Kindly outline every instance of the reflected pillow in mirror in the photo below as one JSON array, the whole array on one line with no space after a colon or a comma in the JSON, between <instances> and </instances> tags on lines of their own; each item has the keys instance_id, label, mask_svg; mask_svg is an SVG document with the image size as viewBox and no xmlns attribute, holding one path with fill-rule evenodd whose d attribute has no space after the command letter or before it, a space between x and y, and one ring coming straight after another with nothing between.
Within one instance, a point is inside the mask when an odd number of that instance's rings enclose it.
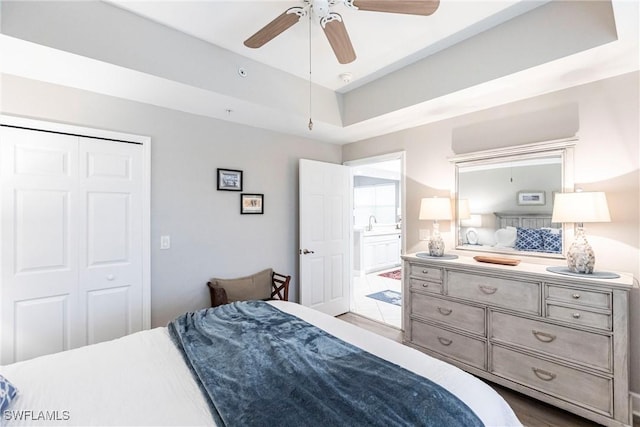
<instances>
[{"instance_id":1,"label":"reflected pillow in mirror","mask_svg":"<svg viewBox=\"0 0 640 427\"><path fill-rule=\"evenodd\" d=\"M496 230L495 235L496 243L495 247L513 248L516 242L517 238L517 231L515 227L507 227Z\"/></svg>"},{"instance_id":2,"label":"reflected pillow in mirror","mask_svg":"<svg viewBox=\"0 0 640 427\"><path fill-rule=\"evenodd\" d=\"M543 241L543 248L545 252L558 253L562 253L562 240L561 229L541 228L541 233Z\"/></svg>"},{"instance_id":3,"label":"reflected pillow in mirror","mask_svg":"<svg viewBox=\"0 0 640 427\"><path fill-rule=\"evenodd\" d=\"M541 230L537 229L533 229L517 227L517 237L515 246L517 250L528 251L539 251L543 250L543 240Z\"/></svg>"}]
</instances>

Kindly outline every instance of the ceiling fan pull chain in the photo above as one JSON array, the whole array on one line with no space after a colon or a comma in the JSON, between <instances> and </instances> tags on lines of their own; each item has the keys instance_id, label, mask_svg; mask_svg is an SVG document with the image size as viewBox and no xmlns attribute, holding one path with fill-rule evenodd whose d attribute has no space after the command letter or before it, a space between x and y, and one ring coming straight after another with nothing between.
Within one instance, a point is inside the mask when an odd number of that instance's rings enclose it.
<instances>
[{"instance_id":1,"label":"ceiling fan pull chain","mask_svg":"<svg viewBox=\"0 0 640 427\"><path fill-rule=\"evenodd\" d=\"M313 128L312 115L312 82L311 78L312 72L312 53L311 32L311 28L312 24L311 17L312 13L309 13L309 71L309 120L308 127L311 132Z\"/></svg>"}]
</instances>

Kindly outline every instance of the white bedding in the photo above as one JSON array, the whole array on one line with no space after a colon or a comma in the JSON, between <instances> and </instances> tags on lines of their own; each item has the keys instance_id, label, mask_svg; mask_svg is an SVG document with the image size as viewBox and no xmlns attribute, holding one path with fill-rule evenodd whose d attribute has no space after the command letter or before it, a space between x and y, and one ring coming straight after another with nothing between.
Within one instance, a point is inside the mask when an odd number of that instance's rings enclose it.
<instances>
[{"instance_id":1,"label":"white bedding","mask_svg":"<svg viewBox=\"0 0 640 427\"><path fill-rule=\"evenodd\" d=\"M156 328L111 341L0 367L0 373L10 380L20 391L10 410L26 419L19 421L3 413L2 420L7 426L28 425L212 425L213 421L206 401L178 351L170 339L166 328ZM461 370L403 345L350 324L294 303L272 301L273 306L303 319L346 341L428 378L444 387L462 399L482 420L487 426L520 426L519 421L504 400L486 384Z\"/></svg>"}]
</instances>

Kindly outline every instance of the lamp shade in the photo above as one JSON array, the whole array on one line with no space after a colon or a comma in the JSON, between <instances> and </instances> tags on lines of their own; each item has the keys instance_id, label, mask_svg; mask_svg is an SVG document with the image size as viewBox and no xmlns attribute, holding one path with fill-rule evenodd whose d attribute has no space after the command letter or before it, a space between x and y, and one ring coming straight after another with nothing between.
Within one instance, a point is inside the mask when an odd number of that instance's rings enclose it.
<instances>
[{"instance_id":1,"label":"lamp shade","mask_svg":"<svg viewBox=\"0 0 640 427\"><path fill-rule=\"evenodd\" d=\"M442 198L435 197L431 198L422 198L419 215L419 220L451 220L452 216L451 207L451 201L447 198Z\"/></svg>"},{"instance_id":2,"label":"lamp shade","mask_svg":"<svg viewBox=\"0 0 640 427\"><path fill-rule=\"evenodd\" d=\"M572 193L559 193L555 195L552 217L552 222L559 223L579 223L602 222L607 222L611 221L606 196L604 192L576 192Z\"/></svg>"},{"instance_id":3,"label":"lamp shade","mask_svg":"<svg viewBox=\"0 0 640 427\"><path fill-rule=\"evenodd\" d=\"M471 218L469 203L468 199L459 199L458 202L458 219L461 220L467 220Z\"/></svg>"},{"instance_id":4,"label":"lamp shade","mask_svg":"<svg viewBox=\"0 0 640 427\"><path fill-rule=\"evenodd\" d=\"M469 219L461 220L461 226L468 227L482 227L482 215L480 214L470 214Z\"/></svg>"}]
</instances>

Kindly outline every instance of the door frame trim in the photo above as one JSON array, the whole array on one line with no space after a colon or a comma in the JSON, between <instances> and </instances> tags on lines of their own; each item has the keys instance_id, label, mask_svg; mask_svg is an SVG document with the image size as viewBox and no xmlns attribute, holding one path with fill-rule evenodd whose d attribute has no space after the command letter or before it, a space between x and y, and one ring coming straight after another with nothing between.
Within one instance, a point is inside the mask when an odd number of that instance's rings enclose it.
<instances>
[{"instance_id":1,"label":"door frame trim","mask_svg":"<svg viewBox=\"0 0 640 427\"><path fill-rule=\"evenodd\" d=\"M150 293L151 269L150 255L151 251L150 240L150 225L151 205L150 201L151 179L150 169L151 165L151 138L147 136L112 131L108 130L48 121L1 114L0 119L0 126L9 126L57 133L68 134L117 142L138 144L142 146L143 169L142 174L142 210L142 300L143 304L142 311L142 329L151 329L151 297Z\"/></svg>"}]
</instances>

